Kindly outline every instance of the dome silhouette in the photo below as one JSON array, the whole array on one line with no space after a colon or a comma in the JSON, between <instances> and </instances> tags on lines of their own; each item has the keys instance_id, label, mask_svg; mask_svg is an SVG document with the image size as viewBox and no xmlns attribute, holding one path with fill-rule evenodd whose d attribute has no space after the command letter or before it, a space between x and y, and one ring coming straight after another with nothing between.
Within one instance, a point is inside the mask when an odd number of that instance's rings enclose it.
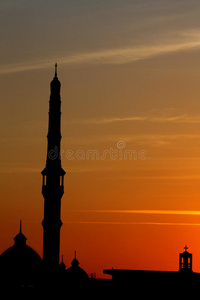
<instances>
[{"instance_id":1,"label":"dome silhouette","mask_svg":"<svg viewBox=\"0 0 200 300\"><path fill-rule=\"evenodd\" d=\"M76 258L76 250L75 252L75 256L71 263L71 268L70 266L67 270L66 268L65 274L65 278L69 280L87 280L89 278L87 274L83 269L79 267L79 263L77 259Z\"/></svg>"},{"instance_id":2,"label":"dome silhouette","mask_svg":"<svg viewBox=\"0 0 200 300\"><path fill-rule=\"evenodd\" d=\"M14 245L10 247L1 254L0 259L0 268L2 276L7 281L11 282L15 282L17 286L31 286L29 285L35 286L40 277L42 269L42 260L35 250L25 244L27 239L21 231L21 221L20 223L20 230L18 234L14 238Z\"/></svg>"}]
</instances>

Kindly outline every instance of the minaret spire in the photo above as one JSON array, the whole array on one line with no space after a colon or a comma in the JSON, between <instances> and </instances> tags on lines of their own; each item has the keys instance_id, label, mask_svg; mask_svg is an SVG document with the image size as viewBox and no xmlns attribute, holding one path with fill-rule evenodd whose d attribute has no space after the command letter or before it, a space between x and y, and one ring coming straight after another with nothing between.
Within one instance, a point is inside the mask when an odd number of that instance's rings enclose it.
<instances>
[{"instance_id":1,"label":"minaret spire","mask_svg":"<svg viewBox=\"0 0 200 300\"><path fill-rule=\"evenodd\" d=\"M55 77L57 77L57 66L58 66L56 62L55 64Z\"/></svg>"},{"instance_id":2,"label":"minaret spire","mask_svg":"<svg viewBox=\"0 0 200 300\"><path fill-rule=\"evenodd\" d=\"M60 151L61 137L61 107L60 90L61 84L57 77L57 62L55 65L55 76L51 82L50 86L51 90L49 105L49 120L47 140L48 140L47 147L47 151L46 168L42 171L43 179L42 192L44 199L44 219L42 222L43 230L43 260L46 266L51 270L56 269L59 265L60 237L60 229L62 225L62 222L60 218L61 212L61 199L64 192L64 179L65 171L61 167Z\"/></svg>"}]
</instances>

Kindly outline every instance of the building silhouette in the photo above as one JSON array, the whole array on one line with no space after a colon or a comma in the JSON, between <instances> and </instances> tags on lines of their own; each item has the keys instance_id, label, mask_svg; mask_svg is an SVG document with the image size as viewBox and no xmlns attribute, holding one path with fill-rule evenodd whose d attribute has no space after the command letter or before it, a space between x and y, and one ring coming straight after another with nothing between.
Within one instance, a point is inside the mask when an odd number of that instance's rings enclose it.
<instances>
[{"instance_id":1,"label":"building silhouette","mask_svg":"<svg viewBox=\"0 0 200 300\"><path fill-rule=\"evenodd\" d=\"M60 229L62 225L62 222L60 218L61 210L61 199L64 192L64 178L65 172L61 166L60 150L61 136L61 102L60 91L61 85L58 79L57 74L57 63L55 66L55 74L54 78L51 82L50 87L51 91L49 105L49 119L47 141L48 139L47 153L46 166L42 172L43 179L42 192L44 199L44 220L42 221L43 231L43 261L46 266L51 270L58 269L59 265L60 237Z\"/></svg>"},{"instance_id":2,"label":"building silhouette","mask_svg":"<svg viewBox=\"0 0 200 300\"><path fill-rule=\"evenodd\" d=\"M61 201L64 191L64 180L65 172L62 168L60 155L61 139L61 102L60 91L61 85L57 75L57 63L55 66L55 74L50 86L49 116L47 142L47 152L46 165L42 172L42 192L44 199L44 218L42 222L43 230L43 261L34 249L26 244L27 239L22 232L22 222L20 221L19 233L14 238L14 244L6 250L0 256L0 285L6 287L49 287L53 286L65 288L71 280L75 282L80 281L87 287L92 286L97 287L104 286L107 290L108 286L103 284L111 280L90 280L86 272L79 266L79 262L76 257L76 251L70 267L67 268L63 261L63 256L60 264L60 229L62 225L61 216ZM152 271L142 270L108 269L103 271L104 274L111 275L113 280L121 280L131 282L131 287L142 286L149 284L153 286L155 283L160 286L162 284L168 287L174 282L188 285L195 282L200 283L200 274L192 271L192 254L187 251L189 247L185 246L184 252L179 254L179 270L175 271ZM76 290L78 285L75 284Z\"/></svg>"},{"instance_id":3,"label":"building silhouette","mask_svg":"<svg viewBox=\"0 0 200 300\"><path fill-rule=\"evenodd\" d=\"M41 278L43 271L43 265L42 260L38 254L29 246L26 243L27 238L25 236L22 232L22 224L20 220L20 229L18 234L14 238L14 245L10 247L1 254L0 259L0 269L1 275L0 277L4 286L25 287L38 286L41 282Z\"/></svg>"},{"instance_id":4,"label":"building silhouette","mask_svg":"<svg viewBox=\"0 0 200 300\"><path fill-rule=\"evenodd\" d=\"M60 264L60 271L62 274L62 280L67 281L85 280L89 279L89 277L87 273L79 266L79 262L76 257L76 252L75 250L74 258L71 263L71 265L70 267L66 269L66 266L63 261L63 255L62 257L62 261Z\"/></svg>"},{"instance_id":5,"label":"building silhouette","mask_svg":"<svg viewBox=\"0 0 200 300\"><path fill-rule=\"evenodd\" d=\"M192 271L192 254L187 251L188 248L186 244L184 248L184 252L179 254L179 272L175 271L162 271L140 270L117 269L113 269L115 268L103 270L104 274L111 275L113 280L133 281L138 282L143 281L147 281L151 280L155 281L166 280L164 281L169 282L173 279L174 280L190 280L187 282L191 283L191 280L195 280L198 279L200 283L200 274Z\"/></svg>"},{"instance_id":6,"label":"building silhouette","mask_svg":"<svg viewBox=\"0 0 200 300\"><path fill-rule=\"evenodd\" d=\"M179 271L182 272L192 272L192 254L187 251L188 249L188 248L186 244L184 248L185 250L184 252L179 254Z\"/></svg>"},{"instance_id":7,"label":"building silhouette","mask_svg":"<svg viewBox=\"0 0 200 300\"><path fill-rule=\"evenodd\" d=\"M60 152L61 136L61 99L60 94L61 84L57 76L57 64L55 64L55 74L53 79L50 84L49 116L47 142L47 152L46 165L41 173L43 178L42 183L42 192L44 199L44 218L42 222L43 230L43 261L40 257L32 248L26 245L26 238L22 232L22 225L21 220L19 233L14 238L14 245L3 252L0 257L0 274L3 279L1 283L7 286L24 287L47 286L52 285L66 284L66 280L75 280L88 279L86 272L79 267L79 263L75 256L72 262L72 266L66 269L63 258L61 264L59 259L60 249L60 229L62 225L61 217L61 199L64 192L64 178L65 172L61 166Z\"/></svg>"}]
</instances>

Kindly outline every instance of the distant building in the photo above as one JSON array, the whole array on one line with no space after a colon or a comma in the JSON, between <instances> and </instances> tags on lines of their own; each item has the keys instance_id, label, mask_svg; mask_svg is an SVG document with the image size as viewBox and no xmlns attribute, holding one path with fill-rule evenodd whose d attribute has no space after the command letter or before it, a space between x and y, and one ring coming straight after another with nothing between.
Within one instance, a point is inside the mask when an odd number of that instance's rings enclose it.
<instances>
[{"instance_id":1,"label":"distant building","mask_svg":"<svg viewBox=\"0 0 200 300\"><path fill-rule=\"evenodd\" d=\"M184 247L185 251L184 252L179 254L179 272L175 271L159 271L143 270L139 270L117 269L108 269L103 271L104 274L111 275L113 280L119 280L139 282L146 281L144 282L153 281L161 281L165 280L165 281L180 280L178 279L185 280L196 279L200 280L200 274L198 273L194 273L192 270L192 254L187 251L188 247L186 246Z\"/></svg>"},{"instance_id":2,"label":"distant building","mask_svg":"<svg viewBox=\"0 0 200 300\"><path fill-rule=\"evenodd\" d=\"M61 269L63 274L64 280L69 281L74 281L85 280L89 279L89 277L85 271L80 267L79 266L79 262L76 257L76 250L75 253L74 258L71 263L71 267L65 269L66 267L62 260L61 264L60 265L60 269Z\"/></svg>"},{"instance_id":3,"label":"distant building","mask_svg":"<svg viewBox=\"0 0 200 300\"><path fill-rule=\"evenodd\" d=\"M182 272L192 272L192 254L187 251L188 248L187 245L184 247L185 251L184 252L179 254L179 271Z\"/></svg>"}]
</instances>

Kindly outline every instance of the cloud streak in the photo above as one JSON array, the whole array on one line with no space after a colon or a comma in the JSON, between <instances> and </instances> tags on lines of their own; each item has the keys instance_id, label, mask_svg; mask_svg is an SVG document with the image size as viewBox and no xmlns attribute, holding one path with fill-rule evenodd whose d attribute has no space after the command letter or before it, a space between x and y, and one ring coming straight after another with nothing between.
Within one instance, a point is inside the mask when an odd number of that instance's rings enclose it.
<instances>
[{"instance_id":1,"label":"cloud streak","mask_svg":"<svg viewBox=\"0 0 200 300\"><path fill-rule=\"evenodd\" d=\"M192 41L180 42L164 44L159 43L152 45L147 45L128 47L124 48L106 49L89 52L81 53L73 55L69 55L65 57L61 57L57 59L58 63L62 65L69 65L92 64L111 64L118 65L132 63L137 61L146 59L160 55L186 50L191 50L197 47L200 47L200 42L196 35ZM55 59L50 59L46 60L34 61L27 63L23 63L8 65L2 65L0 69L0 74L12 73L21 72L40 69L45 69L51 67L54 62L55 64Z\"/></svg>"},{"instance_id":2,"label":"cloud streak","mask_svg":"<svg viewBox=\"0 0 200 300\"><path fill-rule=\"evenodd\" d=\"M124 222L102 221L63 221L63 223L74 224L92 224L109 225L154 225L177 226L200 226L200 223L184 223L166 222Z\"/></svg>"},{"instance_id":3,"label":"cloud streak","mask_svg":"<svg viewBox=\"0 0 200 300\"><path fill-rule=\"evenodd\" d=\"M81 213L79 212L86 213L99 213L124 214L144 214L163 215L185 215L196 216L200 215L200 211L181 210L68 210L65 212L76 212Z\"/></svg>"},{"instance_id":4,"label":"cloud streak","mask_svg":"<svg viewBox=\"0 0 200 300\"><path fill-rule=\"evenodd\" d=\"M91 119L75 120L71 120L70 123L74 123L93 124L106 124L118 122L122 122L139 121L158 122L163 123L167 122L174 123L186 123L199 124L200 122L200 115L196 115L190 116L185 114L181 115L167 116L156 116L150 115L146 114L148 115L120 117L112 117Z\"/></svg>"},{"instance_id":5,"label":"cloud streak","mask_svg":"<svg viewBox=\"0 0 200 300\"><path fill-rule=\"evenodd\" d=\"M176 210L68 210L65 212L72 213L78 213L80 217L80 213L84 213L111 214L132 214L151 215L180 215L185 216L183 215L192 216L200 216L200 211L196 211ZM124 221L86 221L88 220L82 221L70 220L68 221L64 221L64 223L79 224L85 224L114 225L159 225L164 226L162 225L169 226L200 226L200 223L182 222L166 222L144 221L128 221L130 222Z\"/></svg>"}]
</instances>

